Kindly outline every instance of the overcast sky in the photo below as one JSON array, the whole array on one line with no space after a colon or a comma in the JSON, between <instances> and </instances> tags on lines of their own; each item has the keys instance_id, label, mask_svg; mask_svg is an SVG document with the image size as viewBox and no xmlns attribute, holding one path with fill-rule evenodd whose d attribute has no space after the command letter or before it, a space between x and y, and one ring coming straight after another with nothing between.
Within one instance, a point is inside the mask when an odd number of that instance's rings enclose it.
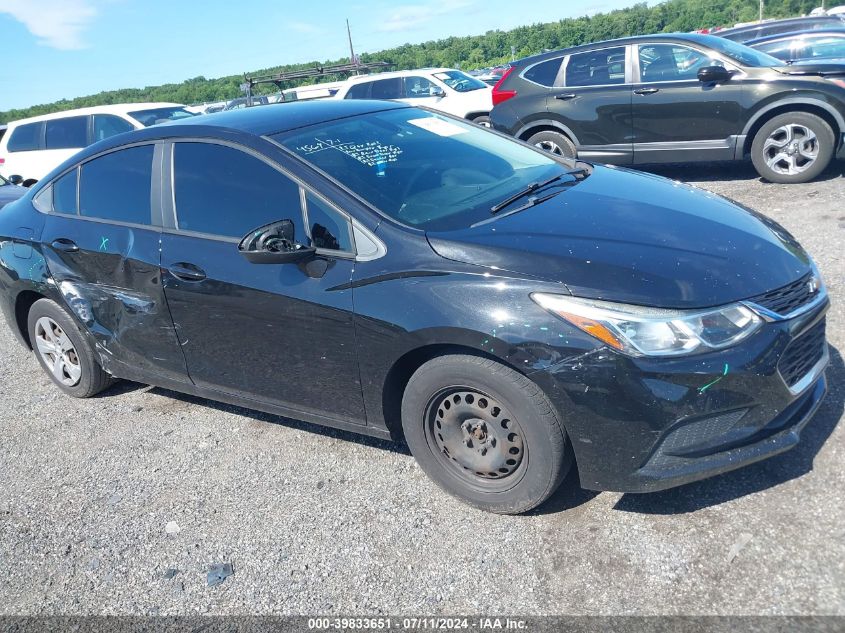
<instances>
[{"instance_id":1,"label":"overcast sky","mask_svg":"<svg viewBox=\"0 0 845 633\"><path fill-rule=\"evenodd\" d=\"M373 52L408 42L413 43L455 35L459 36L606 11L633 5L636 0L589 0L585 3L542 0L514 4L513 0L361 0L313 0L309 2L246 0L210 0L187 2L183 0L0 0L0 41L3 63L0 67L0 111L126 87L141 87L179 81L201 75L211 78L289 63L340 58L349 54L344 19L349 17L356 51Z\"/></svg>"}]
</instances>

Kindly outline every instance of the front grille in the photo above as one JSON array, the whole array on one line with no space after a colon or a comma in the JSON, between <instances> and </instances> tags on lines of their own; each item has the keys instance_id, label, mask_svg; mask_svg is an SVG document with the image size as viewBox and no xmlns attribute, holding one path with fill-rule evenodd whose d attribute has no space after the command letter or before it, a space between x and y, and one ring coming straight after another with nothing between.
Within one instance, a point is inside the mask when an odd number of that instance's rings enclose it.
<instances>
[{"instance_id":1,"label":"front grille","mask_svg":"<svg viewBox=\"0 0 845 633\"><path fill-rule=\"evenodd\" d=\"M792 387L802 379L823 357L826 345L825 334L825 321L823 320L807 332L797 338L788 345L778 364L778 369L787 386Z\"/></svg>"},{"instance_id":2,"label":"front grille","mask_svg":"<svg viewBox=\"0 0 845 633\"><path fill-rule=\"evenodd\" d=\"M792 283L775 290L753 297L749 301L780 315L786 315L810 302L818 296L818 291L813 289L810 282L813 277L812 272Z\"/></svg>"}]
</instances>

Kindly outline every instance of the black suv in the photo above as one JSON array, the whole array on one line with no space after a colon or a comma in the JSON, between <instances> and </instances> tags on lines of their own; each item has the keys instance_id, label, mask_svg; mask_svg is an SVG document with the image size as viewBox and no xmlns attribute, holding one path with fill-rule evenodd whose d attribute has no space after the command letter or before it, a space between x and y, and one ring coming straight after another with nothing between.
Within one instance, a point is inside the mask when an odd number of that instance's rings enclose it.
<instances>
[{"instance_id":1,"label":"black suv","mask_svg":"<svg viewBox=\"0 0 845 633\"><path fill-rule=\"evenodd\" d=\"M777 183L807 182L823 171L837 152L842 152L845 127L845 66L832 64L789 66L773 57L725 39L707 35L677 34L626 38L542 54L516 62L493 90L492 127L552 152L566 156L622 165L697 161L740 160L750 156L760 176Z\"/></svg>"}]
</instances>

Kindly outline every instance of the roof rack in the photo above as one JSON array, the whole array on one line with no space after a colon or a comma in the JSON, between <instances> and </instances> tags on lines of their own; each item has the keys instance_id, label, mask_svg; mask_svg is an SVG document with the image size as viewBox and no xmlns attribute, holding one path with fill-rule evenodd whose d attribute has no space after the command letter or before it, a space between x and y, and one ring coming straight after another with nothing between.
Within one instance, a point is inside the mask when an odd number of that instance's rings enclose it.
<instances>
[{"instance_id":1,"label":"roof rack","mask_svg":"<svg viewBox=\"0 0 845 633\"><path fill-rule=\"evenodd\" d=\"M281 90L283 83L296 80L333 74L348 75L363 72L368 73L373 70L383 69L395 66L396 65L388 62L374 62L362 63L358 62L326 66L318 65L312 68L261 76L249 77L245 74L243 87L248 97L251 97L253 87L258 84L273 83Z\"/></svg>"}]
</instances>

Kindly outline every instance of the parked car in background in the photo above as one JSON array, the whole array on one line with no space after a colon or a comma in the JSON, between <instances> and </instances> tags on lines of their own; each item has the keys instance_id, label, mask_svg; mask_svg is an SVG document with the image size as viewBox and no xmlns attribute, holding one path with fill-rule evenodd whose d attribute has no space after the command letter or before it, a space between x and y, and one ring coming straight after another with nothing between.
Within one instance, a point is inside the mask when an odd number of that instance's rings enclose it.
<instances>
[{"instance_id":1,"label":"parked car in background","mask_svg":"<svg viewBox=\"0 0 845 633\"><path fill-rule=\"evenodd\" d=\"M134 103L91 107L54 113L10 122L6 133L0 140L0 174L5 176L20 175L25 186L31 186L59 164L81 149L96 142L117 134L165 122L177 120L193 116L183 105L172 103Z\"/></svg>"},{"instance_id":2,"label":"parked car in background","mask_svg":"<svg viewBox=\"0 0 845 633\"><path fill-rule=\"evenodd\" d=\"M492 107L492 88L485 83L459 70L446 68L432 68L414 70L389 72L349 78L340 88L335 96L336 99L379 99L400 101L413 105L424 106L466 119L485 126L489 126L489 114Z\"/></svg>"},{"instance_id":3,"label":"parked car in background","mask_svg":"<svg viewBox=\"0 0 845 633\"><path fill-rule=\"evenodd\" d=\"M0 308L17 340L31 349L48 378L69 397L90 397L121 378L373 436L404 438L423 470L443 488L476 507L503 513L525 512L549 498L575 464L582 487L641 493L672 487L759 461L794 446L827 392L826 290L811 257L782 226L707 192L654 176L560 159L451 116L389 102L324 100L231 112L116 137L79 153L0 214Z\"/></svg>"},{"instance_id":4,"label":"parked car in background","mask_svg":"<svg viewBox=\"0 0 845 633\"><path fill-rule=\"evenodd\" d=\"M719 37L694 34L644 36L598 43L519 60L494 89L493 127L556 154L623 165L743 159L750 156L759 174L772 182L789 183L805 182L817 176L842 149L845 129L845 66L829 65L790 66L769 55Z\"/></svg>"},{"instance_id":5,"label":"parked car in background","mask_svg":"<svg viewBox=\"0 0 845 633\"><path fill-rule=\"evenodd\" d=\"M327 82L310 85L306 85L285 89L283 92L285 102L303 100L322 99L335 97L340 90L346 83L346 81L338 81L336 82Z\"/></svg>"},{"instance_id":6,"label":"parked car in background","mask_svg":"<svg viewBox=\"0 0 845 633\"><path fill-rule=\"evenodd\" d=\"M0 176L0 208L4 207L8 203L18 199L27 193L28 189L22 186L17 185Z\"/></svg>"},{"instance_id":7,"label":"parked car in background","mask_svg":"<svg viewBox=\"0 0 845 633\"><path fill-rule=\"evenodd\" d=\"M791 62L811 63L818 62L830 62L845 63L845 21L842 28L837 30L822 30L774 35L746 42L746 45L784 61Z\"/></svg>"},{"instance_id":8,"label":"parked car in background","mask_svg":"<svg viewBox=\"0 0 845 633\"><path fill-rule=\"evenodd\" d=\"M263 105L268 105L270 102L267 96L263 95L254 95L250 97L241 97L233 99L226 103L222 110L223 111L227 111Z\"/></svg>"},{"instance_id":9,"label":"parked car in background","mask_svg":"<svg viewBox=\"0 0 845 633\"><path fill-rule=\"evenodd\" d=\"M808 31L812 30L841 28L845 23L842 16L836 15L828 15L824 16L801 17L750 24L734 28L720 30L714 35L740 43L768 36L799 31Z\"/></svg>"}]
</instances>

